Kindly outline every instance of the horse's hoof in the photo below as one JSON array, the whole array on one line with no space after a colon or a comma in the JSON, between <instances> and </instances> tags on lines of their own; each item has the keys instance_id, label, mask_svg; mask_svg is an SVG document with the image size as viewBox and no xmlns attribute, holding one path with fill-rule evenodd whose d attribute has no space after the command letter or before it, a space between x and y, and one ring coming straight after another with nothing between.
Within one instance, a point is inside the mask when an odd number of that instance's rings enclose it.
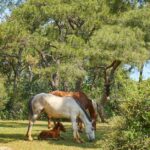
<instances>
[{"instance_id":1,"label":"horse's hoof","mask_svg":"<svg viewBox=\"0 0 150 150\"><path fill-rule=\"evenodd\" d=\"M80 144L84 142L80 139L74 139L75 144L76 143L79 143Z\"/></svg>"},{"instance_id":2,"label":"horse's hoof","mask_svg":"<svg viewBox=\"0 0 150 150\"><path fill-rule=\"evenodd\" d=\"M48 129L51 129L53 127L49 126L48 125Z\"/></svg>"},{"instance_id":3,"label":"horse's hoof","mask_svg":"<svg viewBox=\"0 0 150 150\"><path fill-rule=\"evenodd\" d=\"M28 141L33 141L33 139L34 138L30 137L29 136Z\"/></svg>"},{"instance_id":4,"label":"horse's hoof","mask_svg":"<svg viewBox=\"0 0 150 150\"><path fill-rule=\"evenodd\" d=\"M85 142L81 139L80 138L80 143L84 143Z\"/></svg>"}]
</instances>

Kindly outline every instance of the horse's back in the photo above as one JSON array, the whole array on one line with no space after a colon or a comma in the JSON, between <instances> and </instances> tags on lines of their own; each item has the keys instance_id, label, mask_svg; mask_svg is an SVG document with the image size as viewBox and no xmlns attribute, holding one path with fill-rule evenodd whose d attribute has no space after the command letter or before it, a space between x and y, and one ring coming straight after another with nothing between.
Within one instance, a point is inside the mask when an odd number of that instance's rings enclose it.
<instances>
[{"instance_id":1,"label":"horse's back","mask_svg":"<svg viewBox=\"0 0 150 150\"><path fill-rule=\"evenodd\" d=\"M43 110L50 116L53 117L69 117L71 112L77 112L75 111L79 108L78 107L75 101L72 97L62 97L56 96L52 94L42 93L35 95L32 103L33 105L34 112L37 112Z\"/></svg>"},{"instance_id":2,"label":"horse's back","mask_svg":"<svg viewBox=\"0 0 150 150\"><path fill-rule=\"evenodd\" d=\"M40 93L40 94L35 95L32 101L34 102L38 102L44 105L45 103L54 104L54 103L59 105L59 104L63 105L61 104L67 104L74 103L74 101L73 97L69 96L67 96L61 97L56 95L44 93Z\"/></svg>"},{"instance_id":3,"label":"horse's back","mask_svg":"<svg viewBox=\"0 0 150 150\"><path fill-rule=\"evenodd\" d=\"M49 94L53 94L54 95L63 97L66 96L70 96L74 98L76 100L80 101L80 104L86 109L87 109L90 102L90 101L86 95L86 94L80 91L74 92L59 91L51 91L53 92L49 92Z\"/></svg>"}]
</instances>

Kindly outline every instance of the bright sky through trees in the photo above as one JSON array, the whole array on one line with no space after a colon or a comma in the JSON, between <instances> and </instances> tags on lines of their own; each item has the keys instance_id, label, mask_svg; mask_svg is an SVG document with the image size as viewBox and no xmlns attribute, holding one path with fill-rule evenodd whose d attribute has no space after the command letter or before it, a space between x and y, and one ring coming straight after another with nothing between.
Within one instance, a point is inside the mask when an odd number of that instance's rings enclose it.
<instances>
[{"instance_id":1,"label":"bright sky through trees","mask_svg":"<svg viewBox=\"0 0 150 150\"><path fill-rule=\"evenodd\" d=\"M146 80L150 78L150 61L147 61L149 62L144 65L143 74L143 80ZM137 68L134 68L130 74L131 79L138 81L139 79L139 72Z\"/></svg>"}]
</instances>

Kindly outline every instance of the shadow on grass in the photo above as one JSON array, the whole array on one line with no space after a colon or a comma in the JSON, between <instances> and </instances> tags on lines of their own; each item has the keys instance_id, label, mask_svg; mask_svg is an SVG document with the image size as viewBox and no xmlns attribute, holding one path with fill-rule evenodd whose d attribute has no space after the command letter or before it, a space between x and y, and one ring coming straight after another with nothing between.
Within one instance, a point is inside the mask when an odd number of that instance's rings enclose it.
<instances>
[{"instance_id":1,"label":"shadow on grass","mask_svg":"<svg viewBox=\"0 0 150 150\"><path fill-rule=\"evenodd\" d=\"M49 143L49 144L53 143L53 145L62 145L74 147L87 148L97 148L97 145L95 144L97 140L93 141L94 142L89 142L85 134L86 133L81 133L81 135L80 133L81 139L83 139L84 143L80 144L75 142L73 139L73 134L71 129L69 129L68 128L67 133L63 133L62 136L64 139L63 141L62 139L57 141L50 140Z\"/></svg>"},{"instance_id":2,"label":"shadow on grass","mask_svg":"<svg viewBox=\"0 0 150 150\"><path fill-rule=\"evenodd\" d=\"M20 140L25 140L26 138L26 136L25 136L28 125L28 121L24 122L14 121L0 121L0 143L7 143ZM45 123L44 125L42 121L41 123L35 124L35 128L36 127L35 131L40 131L40 129L41 128L45 127L45 128L47 127ZM12 133L15 131L17 132L17 128L18 129L18 133ZM38 127L39 129L39 130L36 130ZM23 132L24 132L24 134L20 134ZM24 129L25 131L25 132L23 131ZM33 136L35 136L34 133ZM34 126L33 129L34 130Z\"/></svg>"},{"instance_id":3,"label":"shadow on grass","mask_svg":"<svg viewBox=\"0 0 150 150\"><path fill-rule=\"evenodd\" d=\"M13 122L15 121L1 122L0 120L0 127L9 128L20 128L27 127L28 126L28 122L24 123L25 122ZM40 123L36 124L35 122L35 125L40 126L48 126L46 124Z\"/></svg>"},{"instance_id":4,"label":"shadow on grass","mask_svg":"<svg viewBox=\"0 0 150 150\"><path fill-rule=\"evenodd\" d=\"M0 143L7 143L19 140L24 140L25 139L25 135L21 134L0 134Z\"/></svg>"},{"instance_id":5,"label":"shadow on grass","mask_svg":"<svg viewBox=\"0 0 150 150\"><path fill-rule=\"evenodd\" d=\"M73 136L72 129L67 129L67 133L63 133L62 136L64 139L65 140L59 139L61 140L48 140L46 141L50 144L56 145L60 145L60 146L62 145L75 147L86 148L96 149L101 147L101 145L97 143L101 140L104 140L106 136L106 132L108 135L110 131L110 128L107 126L102 126L100 130L99 128L96 132L96 140L92 142L89 142L87 138L85 133L81 133L80 135L81 137L84 141L84 143L80 144L73 141Z\"/></svg>"},{"instance_id":6,"label":"shadow on grass","mask_svg":"<svg viewBox=\"0 0 150 150\"><path fill-rule=\"evenodd\" d=\"M21 128L27 126L27 123L23 123L9 122L0 122L0 127L9 128Z\"/></svg>"},{"instance_id":7,"label":"shadow on grass","mask_svg":"<svg viewBox=\"0 0 150 150\"><path fill-rule=\"evenodd\" d=\"M62 133L62 138L63 136L64 140L60 139L61 140L47 140L48 144L59 145L71 146L85 148L100 148L100 146L97 142L104 139L107 133L108 134L110 130L110 127L106 125L102 125L99 127L98 128L96 132L96 140L93 142L88 142L88 140L86 136L85 132L80 134L81 137L84 141L84 143L82 144L75 143L73 140L73 135L71 127L71 125L65 124L66 130L68 130L64 133ZM5 132L0 133L0 143L7 143L15 141L25 141L25 133L23 134L21 134L20 129L21 127L24 131L24 129L27 129L28 123L29 122L22 122L8 121L1 122L0 120L0 126L3 131L6 129L7 130L6 134ZM39 140L37 140L37 137L38 131L41 131L41 128L47 128L47 124L42 122L37 122L39 123L35 124L36 128L33 127L33 131L34 131L33 137L35 141L35 142L39 142ZM18 127L18 133L11 133L11 129L12 130L15 128L16 131ZM28 141L27 142L28 144Z\"/></svg>"},{"instance_id":8,"label":"shadow on grass","mask_svg":"<svg viewBox=\"0 0 150 150\"><path fill-rule=\"evenodd\" d=\"M60 139L61 140L54 140L52 139L46 140L46 142L50 145L53 144L53 145L57 145L62 146L60 145L71 146L75 147L90 148L97 148L97 146L95 144L96 141L92 142L88 142L86 138L84 138L85 140L83 144L79 144L74 142L73 139L73 138L72 134L67 133L67 134L63 136L64 138L64 140ZM25 137L25 135L21 134L0 134L0 143L3 143L4 144L16 141L26 141L28 144L28 142L32 143L31 142L26 140ZM39 140L37 140L37 135L34 134L33 136L34 140L34 145L35 143L35 142L39 142ZM42 141L45 142L45 141L45 140ZM42 142L41 140L40 142Z\"/></svg>"}]
</instances>

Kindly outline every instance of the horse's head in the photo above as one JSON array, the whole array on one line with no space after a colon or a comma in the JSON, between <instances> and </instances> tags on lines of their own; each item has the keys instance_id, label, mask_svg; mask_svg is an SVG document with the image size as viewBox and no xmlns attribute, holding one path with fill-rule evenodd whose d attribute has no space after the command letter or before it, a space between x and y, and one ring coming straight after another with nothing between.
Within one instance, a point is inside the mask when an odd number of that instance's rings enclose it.
<instances>
[{"instance_id":1,"label":"horse's head","mask_svg":"<svg viewBox=\"0 0 150 150\"><path fill-rule=\"evenodd\" d=\"M55 122L55 127L53 128L58 129L58 127L61 131L66 132L66 130L62 123L61 122L57 122L56 124Z\"/></svg>"},{"instance_id":2,"label":"horse's head","mask_svg":"<svg viewBox=\"0 0 150 150\"><path fill-rule=\"evenodd\" d=\"M88 138L90 142L94 140L95 140L95 131L92 125L92 123L91 123L87 125L86 128L86 133Z\"/></svg>"}]
</instances>

